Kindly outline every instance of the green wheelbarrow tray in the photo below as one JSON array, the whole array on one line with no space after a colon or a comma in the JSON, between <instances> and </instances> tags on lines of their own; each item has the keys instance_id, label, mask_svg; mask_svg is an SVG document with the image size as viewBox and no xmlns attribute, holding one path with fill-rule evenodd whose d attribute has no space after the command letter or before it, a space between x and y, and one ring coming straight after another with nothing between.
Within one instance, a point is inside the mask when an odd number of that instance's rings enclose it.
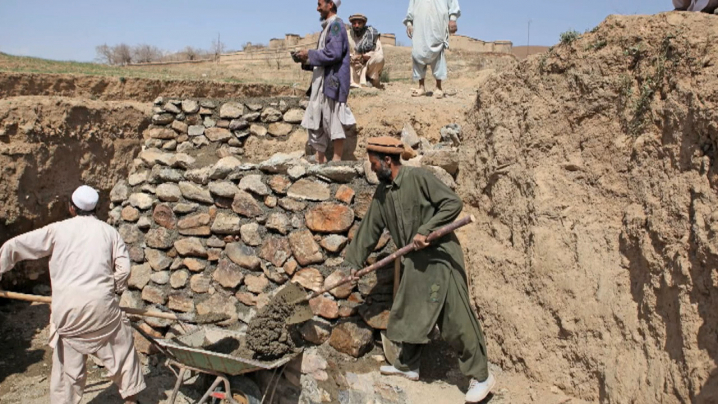
<instances>
[{"instance_id":1,"label":"green wheelbarrow tray","mask_svg":"<svg viewBox=\"0 0 718 404\"><path fill-rule=\"evenodd\" d=\"M301 352L295 352L273 362L259 361L206 350L202 348L207 342L213 343L229 337L242 341L245 335L239 332L212 327L204 327L193 333L174 339L156 339L157 344L166 350L174 361L189 367L206 370L227 375L234 376L261 370L273 370L286 364Z\"/></svg>"},{"instance_id":2,"label":"green wheelbarrow tray","mask_svg":"<svg viewBox=\"0 0 718 404\"><path fill-rule=\"evenodd\" d=\"M244 333L212 327L204 327L192 333L173 339L151 339L168 358L167 365L177 376L177 381L168 403L175 403L179 389L184 382L186 373L191 371L216 376L215 381L200 400L199 404L207 403L210 398L224 400L232 404L259 403L261 399L256 396L251 397L245 392L241 392L241 397L233 396L235 392L231 386L230 376L237 376L261 370L274 370L276 375L277 370L285 365L301 353L301 349L280 359L271 362L255 360L206 350L203 347L228 338L232 338L244 343ZM178 373L173 367L179 368ZM273 374L271 383L275 380ZM278 377L275 383L280 382Z\"/></svg>"}]
</instances>

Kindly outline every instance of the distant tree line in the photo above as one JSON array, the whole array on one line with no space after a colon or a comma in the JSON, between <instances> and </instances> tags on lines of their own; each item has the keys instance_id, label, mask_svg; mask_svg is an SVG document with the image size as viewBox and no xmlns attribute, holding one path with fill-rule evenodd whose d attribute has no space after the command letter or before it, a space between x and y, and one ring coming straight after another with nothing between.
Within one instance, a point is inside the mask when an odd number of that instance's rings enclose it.
<instances>
[{"instance_id":1,"label":"distant tree line","mask_svg":"<svg viewBox=\"0 0 718 404\"><path fill-rule=\"evenodd\" d=\"M105 44L96 46L96 60L100 63L111 65L125 65L137 63L172 62L190 61L206 59L218 60L220 55L226 52L226 46L218 39L213 40L209 49L194 48L189 46L178 52L171 52L165 51L155 46L144 44L133 46L122 43L112 46Z\"/></svg>"}]
</instances>

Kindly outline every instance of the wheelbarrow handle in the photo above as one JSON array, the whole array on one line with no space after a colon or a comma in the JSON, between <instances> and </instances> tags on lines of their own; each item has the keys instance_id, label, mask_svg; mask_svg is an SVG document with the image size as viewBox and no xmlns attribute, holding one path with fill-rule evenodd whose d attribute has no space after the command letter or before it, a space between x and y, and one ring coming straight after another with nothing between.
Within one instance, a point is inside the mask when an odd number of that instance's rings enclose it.
<instances>
[{"instance_id":1,"label":"wheelbarrow handle","mask_svg":"<svg viewBox=\"0 0 718 404\"><path fill-rule=\"evenodd\" d=\"M385 266L391 263L396 259L405 255L415 250L414 244L412 243L399 249L387 257L355 273L354 277L350 276L346 276L333 285L326 287L320 291L314 292L298 302L301 303L312 299L323 294L353 281L354 278L360 278ZM474 216L470 215L441 228L431 233L427 238L427 243L440 238L460 228L476 221Z\"/></svg>"},{"instance_id":2,"label":"wheelbarrow handle","mask_svg":"<svg viewBox=\"0 0 718 404\"><path fill-rule=\"evenodd\" d=\"M128 314L146 317L151 317L170 320L189 322L189 320L172 313L168 313L156 311L150 311L142 309L137 309L125 307L121 307L122 310ZM53 303L51 297L18 293L2 290L0 290L0 298L4 298L32 302L49 304Z\"/></svg>"}]
</instances>

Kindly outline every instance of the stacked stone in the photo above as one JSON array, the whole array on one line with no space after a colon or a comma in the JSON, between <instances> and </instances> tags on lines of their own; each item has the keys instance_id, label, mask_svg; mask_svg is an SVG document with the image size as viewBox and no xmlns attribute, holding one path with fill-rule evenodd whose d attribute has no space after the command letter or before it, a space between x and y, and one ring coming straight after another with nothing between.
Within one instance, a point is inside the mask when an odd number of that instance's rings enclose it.
<instances>
[{"instance_id":1,"label":"stacked stone","mask_svg":"<svg viewBox=\"0 0 718 404\"><path fill-rule=\"evenodd\" d=\"M241 330L280 286L291 280L314 292L348 275L344 262L345 248L354 235L370 204L377 180L366 163L348 163L337 165L311 165L303 158L303 152L276 155L260 164L245 163L234 153L218 153L217 145L229 146L240 130L204 126L211 110L222 119L249 120L245 110L262 110L259 121L278 115L273 107L249 106L230 101L218 107L212 102L184 101L178 104L171 101L162 106L163 113L152 118L156 125L149 128L146 147L137 158L129 178L116 184L111 193L110 223L117 227L128 247L132 265L128 291L122 296L122 306L170 311L193 317L200 324L210 323ZM340 351L359 357L371 348L373 329L386 329L392 296L393 268L386 268L364 278L357 285L340 287L312 300L309 304L317 317L300 327L306 341L319 344L328 341ZM144 327L151 335L160 336L180 332L170 321L147 319ZM370 262L394 249L387 232L382 238ZM202 125L178 125L180 114L189 124L204 115ZM174 121L160 117L166 114L173 115ZM229 121L231 127L243 127L247 124L236 125Z\"/></svg>"},{"instance_id":2,"label":"stacked stone","mask_svg":"<svg viewBox=\"0 0 718 404\"><path fill-rule=\"evenodd\" d=\"M405 146L415 151L415 157L403 163L408 166L423 167L433 172L440 180L453 189L457 188L455 180L458 174L460 162L459 148L461 143L461 127L457 124L453 124L447 125L440 130L441 141L434 145L426 139L419 137L411 124L406 124L401 134L401 139Z\"/></svg>"}]
</instances>

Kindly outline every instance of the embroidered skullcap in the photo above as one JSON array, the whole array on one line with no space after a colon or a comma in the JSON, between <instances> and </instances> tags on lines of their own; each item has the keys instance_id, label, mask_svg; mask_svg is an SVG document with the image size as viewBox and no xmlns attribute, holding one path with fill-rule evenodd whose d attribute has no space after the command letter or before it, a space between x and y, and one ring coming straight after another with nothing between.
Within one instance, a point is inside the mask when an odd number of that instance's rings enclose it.
<instances>
[{"instance_id":1,"label":"embroidered skullcap","mask_svg":"<svg viewBox=\"0 0 718 404\"><path fill-rule=\"evenodd\" d=\"M76 189L72 195L72 201L75 206L80 209L84 211L89 212L93 211L96 207L99 200L99 196L98 192L89 186L83 185Z\"/></svg>"},{"instance_id":2,"label":"embroidered skullcap","mask_svg":"<svg viewBox=\"0 0 718 404\"><path fill-rule=\"evenodd\" d=\"M368 20L367 17L362 14L355 14L349 17L349 21L352 22L356 20L361 20L365 22L365 24Z\"/></svg>"}]
</instances>

